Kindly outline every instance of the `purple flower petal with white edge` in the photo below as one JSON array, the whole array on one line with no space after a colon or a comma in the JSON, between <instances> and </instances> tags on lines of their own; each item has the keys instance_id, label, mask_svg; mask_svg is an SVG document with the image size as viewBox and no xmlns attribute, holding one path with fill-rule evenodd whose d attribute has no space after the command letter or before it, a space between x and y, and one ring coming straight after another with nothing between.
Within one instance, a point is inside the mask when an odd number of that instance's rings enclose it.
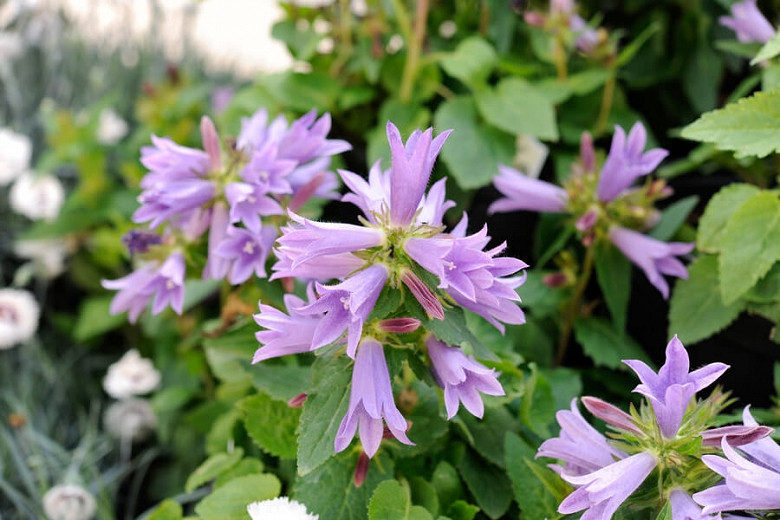
<instances>
[{"instance_id":1,"label":"purple flower petal with white edge","mask_svg":"<svg viewBox=\"0 0 780 520\"><path fill-rule=\"evenodd\" d=\"M609 238L618 249L637 266L642 269L651 284L660 291L665 300L669 298L669 286L663 276L664 274L680 278L687 279L688 275L686 267L675 257L691 252L696 244L691 243L673 242L668 243L657 240L638 232L617 226L613 226L609 232Z\"/></svg>"},{"instance_id":2,"label":"purple flower petal with white edge","mask_svg":"<svg viewBox=\"0 0 780 520\"><path fill-rule=\"evenodd\" d=\"M348 411L341 423L336 435L334 446L336 452L343 451L351 442L356 432L358 431L364 452L372 458L380 446L384 431L383 420L395 438L404 444L413 445L406 435L407 423L395 404L387 365L382 345L375 338L365 337L360 343L354 363Z\"/></svg>"},{"instance_id":3,"label":"purple flower petal with white edge","mask_svg":"<svg viewBox=\"0 0 780 520\"><path fill-rule=\"evenodd\" d=\"M561 428L559 436L542 442L535 457L547 457L564 461L566 466L550 465L557 473L575 476L589 474L627 456L624 452L610 445L604 435L599 432L583 418L577 406L577 398L571 400L571 410L559 410L556 414L557 421Z\"/></svg>"},{"instance_id":4,"label":"purple flower petal with white edge","mask_svg":"<svg viewBox=\"0 0 780 520\"><path fill-rule=\"evenodd\" d=\"M449 420L457 413L461 401L468 411L478 418L482 418L484 411L484 406L480 393L497 396L505 394L494 369L489 369L463 353L459 348L447 345L431 335L426 339L427 351L432 363L433 373L438 383L444 388L445 404Z\"/></svg>"},{"instance_id":5,"label":"purple flower petal with white edge","mask_svg":"<svg viewBox=\"0 0 780 520\"><path fill-rule=\"evenodd\" d=\"M597 193L601 201L606 202L613 200L632 184L636 179L653 171L668 154L666 150L658 148L643 152L647 138L645 129L641 122L636 122L630 131L627 139L624 131L620 126L616 126L609 154L602 168L597 187Z\"/></svg>"},{"instance_id":6,"label":"purple flower petal with white edge","mask_svg":"<svg viewBox=\"0 0 780 520\"><path fill-rule=\"evenodd\" d=\"M308 304L295 295L288 294L283 297L289 315L272 306L259 304L260 313L254 315L255 322L265 329L255 333L256 338L263 346L258 349L254 355L252 363L257 363L264 360L285 355L307 352L314 350L313 341L316 328L320 321L320 315L299 314L296 309ZM317 300L310 286L308 292L309 304Z\"/></svg>"},{"instance_id":7,"label":"purple flower petal with white edge","mask_svg":"<svg viewBox=\"0 0 780 520\"><path fill-rule=\"evenodd\" d=\"M650 474L657 465L657 461L652 454L645 452L640 452L606 466L589 474L577 476L562 474L562 478L578 488L565 498L558 508L559 513L570 514L586 510L580 520L610 519L618 508L642 483Z\"/></svg>"},{"instance_id":8,"label":"purple flower petal with white edge","mask_svg":"<svg viewBox=\"0 0 780 520\"><path fill-rule=\"evenodd\" d=\"M226 237L217 249L216 254L231 262L228 278L231 284L238 285L249 279L253 275L262 278L266 278L265 264L277 235L275 229L270 227L264 227L258 234L243 228L230 227Z\"/></svg>"},{"instance_id":9,"label":"purple flower petal with white edge","mask_svg":"<svg viewBox=\"0 0 780 520\"><path fill-rule=\"evenodd\" d=\"M718 20L720 24L733 30L736 34L737 38L740 42L747 43L757 42L762 44L767 42L773 38L776 32L774 28L770 23L758 9L756 0L743 0L731 5L730 12L731 16L721 16Z\"/></svg>"},{"instance_id":10,"label":"purple flower petal with white edge","mask_svg":"<svg viewBox=\"0 0 780 520\"><path fill-rule=\"evenodd\" d=\"M648 398L654 409L661 431L667 439L675 436L690 399L699 391L713 383L729 366L722 363L712 363L689 373L689 356L676 334L668 344L666 350L666 361L657 374L641 360L623 360L637 375L641 382L634 390Z\"/></svg>"},{"instance_id":11,"label":"purple flower petal with white edge","mask_svg":"<svg viewBox=\"0 0 780 520\"><path fill-rule=\"evenodd\" d=\"M569 198L567 193L563 188L547 182L531 178L512 168L500 164L499 169L500 174L493 179L493 184L504 197L493 202L488 209L489 214L500 212L510 212L520 210L543 212L560 213L565 211Z\"/></svg>"}]
</instances>

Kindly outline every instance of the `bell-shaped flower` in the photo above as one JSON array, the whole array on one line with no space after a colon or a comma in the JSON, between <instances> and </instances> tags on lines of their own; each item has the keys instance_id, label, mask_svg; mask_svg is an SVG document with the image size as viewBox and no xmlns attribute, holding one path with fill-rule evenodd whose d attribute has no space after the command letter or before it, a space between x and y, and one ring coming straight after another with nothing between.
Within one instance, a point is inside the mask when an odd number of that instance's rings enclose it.
<instances>
[{"instance_id":1,"label":"bell-shaped flower","mask_svg":"<svg viewBox=\"0 0 780 520\"><path fill-rule=\"evenodd\" d=\"M504 197L493 202L488 209L488 213L507 212L522 210L556 213L560 213L566 210L569 197L564 189L556 185L530 177L512 168L500 164L499 169L500 174L493 179L493 184Z\"/></svg>"},{"instance_id":2,"label":"bell-shaped flower","mask_svg":"<svg viewBox=\"0 0 780 520\"><path fill-rule=\"evenodd\" d=\"M728 365L721 363L712 363L691 372L688 354L676 334L667 345L665 362L657 374L641 360L627 360L623 361L637 374L641 382L634 390L647 398L653 407L662 434L667 438L673 438L679 429L683 416L690 400L696 393L710 385L728 369Z\"/></svg>"},{"instance_id":3,"label":"bell-shaped flower","mask_svg":"<svg viewBox=\"0 0 780 520\"><path fill-rule=\"evenodd\" d=\"M371 457L376 453L383 437L385 423L394 437L404 444L413 445L406 435L407 423L395 405L389 373L382 345L373 337L364 337L360 343L354 363L348 411L341 423L336 435L334 446L336 452L343 451L350 443L356 432L359 432L361 443L366 454Z\"/></svg>"},{"instance_id":4,"label":"bell-shaped flower","mask_svg":"<svg viewBox=\"0 0 780 520\"><path fill-rule=\"evenodd\" d=\"M613 226L609 232L609 238L620 251L644 272L651 284L659 290L666 300L669 295L669 287L663 275L667 275L687 279L688 275L687 270L680 260L676 256L686 254L692 251L695 245L691 243L673 242L666 243L655 239L638 232L617 226Z\"/></svg>"},{"instance_id":5,"label":"bell-shaped flower","mask_svg":"<svg viewBox=\"0 0 780 520\"><path fill-rule=\"evenodd\" d=\"M299 313L298 309L316 301L316 297L310 285L308 289L308 303L292 293L284 296L284 302L289 315L269 305L259 304L259 313L254 315L255 322L264 329L255 333L256 338L263 346L255 352L252 363L257 363L264 360L285 355L307 352L314 350L313 346L316 329L320 322L320 316Z\"/></svg>"},{"instance_id":6,"label":"bell-shaped flower","mask_svg":"<svg viewBox=\"0 0 780 520\"><path fill-rule=\"evenodd\" d=\"M745 43L757 42L762 44L767 42L774 37L776 32L774 28L770 23L758 9L756 0L742 0L731 5L730 10L730 16L721 16L718 20L720 24L734 31L739 41Z\"/></svg>"},{"instance_id":7,"label":"bell-shaped flower","mask_svg":"<svg viewBox=\"0 0 780 520\"><path fill-rule=\"evenodd\" d=\"M261 186L240 182L232 182L225 187L225 196L230 206L230 222L234 224L241 221L249 230L255 233L259 233L262 226L261 216L278 215L283 214L283 209L277 201L266 195L266 191Z\"/></svg>"},{"instance_id":8,"label":"bell-shaped flower","mask_svg":"<svg viewBox=\"0 0 780 520\"><path fill-rule=\"evenodd\" d=\"M242 284L253 275L262 278L266 277L265 265L269 254L276 238L276 230L269 227L262 228L258 234L249 230L230 226L227 235L216 250L216 254L229 262L228 279L232 285Z\"/></svg>"},{"instance_id":9,"label":"bell-shaped flower","mask_svg":"<svg viewBox=\"0 0 780 520\"><path fill-rule=\"evenodd\" d=\"M768 437L763 437L753 442L740 446L740 450L749 456L751 460L756 461L762 465L771 469L780 474L780 446L775 441ZM743 422L745 426L753 428L760 427L757 422L750 413L749 406L746 406L743 412ZM733 446L735 445L729 438L729 444Z\"/></svg>"},{"instance_id":10,"label":"bell-shaped flower","mask_svg":"<svg viewBox=\"0 0 780 520\"><path fill-rule=\"evenodd\" d=\"M467 410L478 418L482 418L484 411L484 405L480 393L498 396L505 394L494 369L489 369L463 353L459 348L447 345L431 335L426 340L426 347L433 366L433 373L437 381L443 388L448 419L452 418L457 412L461 401Z\"/></svg>"},{"instance_id":11,"label":"bell-shaped flower","mask_svg":"<svg viewBox=\"0 0 780 520\"><path fill-rule=\"evenodd\" d=\"M679 488L675 488L669 494L669 501L671 506L672 520L722 520L719 514L712 515L703 513L702 508L694 502L693 498L685 491Z\"/></svg>"},{"instance_id":12,"label":"bell-shaped flower","mask_svg":"<svg viewBox=\"0 0 780 520\"><path fill-rule=\"evenodd\" d=\"M653 171L668 154L666 150L658 148L644 152L647 138L645 129L641 122L636 122L627 136L621 126L616 126L610 150L601 171L597 187L597 193L600 200L604 202L613 200L632 184L636 179Z\"/></svg>"}]
</instances>

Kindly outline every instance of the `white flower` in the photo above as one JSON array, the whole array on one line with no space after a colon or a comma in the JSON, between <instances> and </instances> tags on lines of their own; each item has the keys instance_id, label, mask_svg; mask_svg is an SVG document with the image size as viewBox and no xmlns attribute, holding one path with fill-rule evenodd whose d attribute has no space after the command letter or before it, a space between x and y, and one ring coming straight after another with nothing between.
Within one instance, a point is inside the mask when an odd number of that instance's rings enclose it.
<instances>
[{"instance_id":1,"label":"white flower","mask_svg":"<svg viewBox=\"0 0 780 520\"><path fill-rule=\"evenodd\" d=\"M18 34L6 31L0 31L0 60L7 61L12 61L20 55L24 49L24 43L22 39Z\"/></svg>"},{"instance_id":2,"label":"white flower","mask_svg":"<svg viewBox=\"0 0 780 520\"><path fill-rule=\"evenodd\" d=\"M64 272L64 261L67 254L66 242L60 238L49 238L45 239L33 239L16 242L14 246L14 252L18 257L32 260L35 266L37 271L47 278L53 278Z\"/></svg>"},{"instance_id":3,"label":"white flower","mask_svg":"<svg viewBox=\"0 0 780 520\"><path fill-rule=\"evenodd\" d=\"M403 48L404 44L403 37L399 34L393 34L390 38L386 46L387 53L391 54L395 54Z\"/></svg>"},{"instance_id":4,"label":"white flower","mask_svg":"<svg viewBox=\"0 0 780 520\"><path fill-rule=\"evenodd\" d=\"M455 35L457 31L457 27L456 23L452 20L445 20L440 24L438 32L441 37L446 39L450 39Z\"/></svg>"},{"instance_id":5,"label":"white flower","mask_svg":"<svg viewBox=\"0 0 780 520\"><path fill-rule=\"evenodd\" d=\"M350 7L351 5L351 10L354 15L358 17L365 17L368 12L368 8L366 0L351 0Z\"/></svg>"},{"instance_id":6,"label":"white flower","mask_svg":"<svg viewBox=\"0 0 780 520\"><path fill-rule=\"evenodd\" d=\"M286 497L278 497L276 498L252 503L247 506L247 510L252 520L318 520L320 515L310 514L307 511L306 506Z\"/></svg>"},{"instance_id":7,"label":"white flower","mask_svg":"<svg viewBox=\"0 0 780 520\"><path fill-rule=\"evenodd\" d=\"M28 171L17 179L9 192L9 200L12 210L33 220L53 220L58 216L65 197L64 188L57 178L51 175L36 176Z\"/></svg>"},{"instance_id":8,"label":"white flower","mask_svg":"<svg viewBox=\"0 0 780 520\"><path fill-rule=\"evenodd\" d=\"M335 45L333 38L329 37L325 37L318 42L316 49L319 54L330 54L333 52Z\"/></svg>"},{"instance_id":9,"label":"white flower","mask_svg":"<svg viewBox=\"0 0 780 520\"><path fill-rule=\"evenodd\" d=\"M120 360L109 366L108 371L103 383L105 391L112 397L118 399L123 399L134 396L146 394L156 388L160 382L161 376L150 360L142 358L136 349L132 349L124 354Z\"/></svg>"},{"instance_id":10,"label":"white flower","mask_svg":"<svg viewBox=\"0 0 780 520\"><path fill-rule=\"evenodd\" d=\"M103 418L105 428L111 435L117 438L134 442L142 441L157 428L157 418L148 401L144 399L132 398L118 401L112 404L106 411Z\"/></svg>"},{"instance_id":11,"label":"white flower","mask_svg":"<svg viewBox=\"0 0 780 520\"><path fill-rule=\"evenodd\" d=\"M58 485L46 492L43 498L43 504L45 513L50 520L88 520L94 517L96 510L96 502L93 496L82 487L74 485Z\"/></svg>"},{"instance_id":12,"label":"white flower","mask_svg":"<svg viewBox=\"0 0 780 520\"><path fill-rule=\"evenodd\" d=\"M533 136L528 134L519 134L516 140L516 152L513 161L516 168L523 172L529 177L534 179L538 178L549 153L548 147Z\"/></svg>"},{"instance_id":13,"label":"white flower","mask_svg":"<svg viewBox=\"0 0 780 520\"><path fill-rule=\"evenodd\" d=\"M18 343L26 341L31 338L37 329L39 316L39 305L31 293L21 290L7 288L0 290L0 349L7 349Z\"/></svg>"},{"instance_id":14,"label":"white flower","mask_svg":"<svg viewBox=\"0 0 780 520\"><path fill-rule=\"evenodd\" d=\"M107 145L113 145L120 141L128 132L128 124L112 109L108 108L102 110L99 117L98 126L96 133L97 140L102 144Z\"/></svg>"},{"instance_id":15,"label":"white flower","mask_svg":"<svg viewBox=\"0 0 780 520\"><path fill-rule=\"evenodd\" d=\"M283 2L301 7L320 8L328 6L333 4L335 0L282 0Z\"/></svg>"},{"instance_id":16,"label":"white flower","mask_svg":"<svg viewBox=\"0 0 780 520\"><path fill-rule=\"evenodd\" d=\"M30 140L24 135L16 133L7 128L0 128L0 186L5 186L11 182L28 169L30 163L32 148Z\"/></svg>"}]
</instances>

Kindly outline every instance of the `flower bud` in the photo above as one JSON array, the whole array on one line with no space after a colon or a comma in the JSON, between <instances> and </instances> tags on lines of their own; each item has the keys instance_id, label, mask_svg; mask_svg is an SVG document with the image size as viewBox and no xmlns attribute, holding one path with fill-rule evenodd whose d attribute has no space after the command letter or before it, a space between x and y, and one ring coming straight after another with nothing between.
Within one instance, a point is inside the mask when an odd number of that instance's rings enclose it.
<instances>
[{"instance_id":1,"label":"flower bud","mask_svg":"<svg viewBox=\"0 0 780 520\"><path fill-rule=\"evenodd\" d=\"M287 405L292 408L301 408L307 399L307 393L304 392L299 394L288 400Z\"/></svg>"},{"instance_id":2,"label":"flower bud","mask_svg":"<svg viewBox=\"0 0 780 520\"><path fill-rule=\"evenodd\" d=\"M580 158L586 172L590 172L594 170L595 166L595 153L593 139L589 132L583 132L580 143Z\"/></svg>"},{"instance_id":3,"label":"flower bud","mask_svg":"<svg viewBox=\"0 0 780 520\"><path fill-rule=\"evenodd\" d=\"M368 455L363 451L361 451L355 469L353 477L353 481L356 488L360 488L364 483L366 479L369 468L370 463L370 459Z\"/></svg>"},{"instance_id":4,"label":"flower bud","mask_svg":"<svg viewBox=\"0 0 780 520\"><path fill-rule=\"evenodd\" d=\"M316 191L325 178L325 171L319 171L306 183L298 189L291 199L288 204L288 210L295 212L297 212Z\"/></svg>"},{"instance_id":5,"label":"flower bud","mask_svg":"<svg viewBox=\"0 0 780 520\"><path fill-rule=\"evenodd\" d=\"M723 439L732 447L740 446L751 443L768 436L775 430L771 427L765 426L733 425L707 430L701 433L702 441L703 446L716 447L720 447Z\"/></svg>"},{"instance_id":6,"label":"flower bud","mask_svg":"<svg viewBox=\"0 0 780 520\"><path fill-rule=\"evenodd\" d=\"M106 392L113 398L122 399L151 392L159 385L162 376L154 367L151 361L141 357L137 349L132 349L123 355L121 359L109 366L103 385Z\"/></svg>"},{"instance_id":7,"label":"flower bud","mask_svg":"<svg viewBox=\"0 0 780 520\"><path fill-rule=\"evenodd\" d=\"M394 333L398 334L403 333L409 333L418 329L421 324L420 320L413 318L404 317L400 318L393 318L380 321L378 325L379 330L389 333Z\"/></svg>"},{"instance_id":8,"label":"flower bud","mask_svg":"<svg viewBox=\"0 0 780 520\"><path fill-rule=\"evenodd\" d=\"M570 283L570 278L566 273L562 272L557 272L553 273L550 273L544 276L542 280L543 284L548 287L555 288L566 286Z\"/></svg>"},{"instance_id":9,"label":"flower bud","mask_svg":"<svg viewBox=\"0 0 780 520\"><path fill-rule=\"evenodd\" d=\"M421 280L410 270L405 270L401 277L402 281L412 293L423 308L428 316L435 319L444 320L444 311L440 302L427 285Z\"/></svg>"},{"instance_id":10,"label":"flower bud","mask_svg":"<svg viewBox=\"0 0 780 520\"><path fill-rule=\"evenodd\" d=\"M586 396L581 399L584 406L595 416L605 421L606 423L619 429L635 433L642 433L631 416L613 405L595 397Z\"/></svg>"},{"instance_id":11,"label":"flower bud","mask_svg":"<svg viewBox=\"0 0 780 520\"><path fill-rule=\"evenodd\" d=\"M157 428L157 418L147 400L141 399L126 399L114 403L107 409L104 415L104 425L107 431L115 438L132 442L138 442L143 440Z\"/></svg>"},{"instance_id":12,"label":"flower bud","mask_svg":"<svg viewBox=\"0 0 780 520\"><path fill-rule=\"evenodd\" d=\"M599 216L599 212L597 208L590 208L578 219L575 225L576 229L581 232L584 232L590 229L595 225L598 220Z\"/></svg>"},{"instance_id":13,"label":"flower bud","mask_svg":"<svg viewBox=\"0 0 780 520\"><path fill-rule=\"evenodd\" d=\"M43 497L43 501L44 511L49 520L88 520L94 517L96 510L96 502L93 496L86 490L80 486L72 485L58 485L48 490Z\"/></svg>"}]
</instances>

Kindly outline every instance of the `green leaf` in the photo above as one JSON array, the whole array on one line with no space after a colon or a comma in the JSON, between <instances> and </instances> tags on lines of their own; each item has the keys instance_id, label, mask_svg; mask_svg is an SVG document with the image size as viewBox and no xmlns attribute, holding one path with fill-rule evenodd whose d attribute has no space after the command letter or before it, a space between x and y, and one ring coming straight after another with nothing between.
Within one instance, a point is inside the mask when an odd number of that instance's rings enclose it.
<instances>
[{"instance_id":1,"label":"green leaf","mask_svg":"<svg viewBox=\"0 0 780 520\"><path fill-rule=\"evenodd\" d=\"M264 464L259 459L253 458L244 458L237 464L224 472L214 481L214 489L221 487L227 483L238 477L262 473L264 469Z\"/></svg>"},{"instance_id":2,"label":"green leaf","mask_svg":"<svg viewBox=\"0 0 780 520\"><path fill-rule=\"evenodd\" d=\"M408 433L415 446L398 445L397 456L406 458L425 454L437 450L441 445L442 440L448 429L448 423L441 415L440 403L436 390L416 380L411 386L411 390L416 394L416 402L411 410L404 410L404 415L413 425Z\"/></svg>"},{"instance_id":3,"label":"green leaf","mask_svg":"<svg viewBox=\"0 0 780 520\"><path fill-rule=\"evenodd\" d=\"M442 149L441 157L460 187L464 189L475 189L488 185L497 173L499 164L512 164L515 148L515 140L512 136L492 127L487 126L478 121L475 103L470 97L461 96L443 102L436 111L434 118L434 127L442 129L455 129Z\"/></svg>"},{"instance_id":4,"label":"green leaf","mask_svg":"<svg viewBox=\"0 0 780 520\"><path fill-rule=\"evenodd\" d=\"M124 313L115 315L110 314L109 310L113 295L108 296L98 296L85 299L80 306L73 332L73 338L78 342L83 342L105 333L118 327L125 323L126 317Z\"/></svg>"},{"instance_id":5,"label":"green leaf","mask_svg":"<svg viewBox=\"0 0 780 520\"><path fill-rule=\"evenodd\" d=\"M519 415L524 424L528 426L533 432L542 437L550 437L550 432L548 426L554 419L556 410L554 397L551 386L545 377L532 365L532 375L525 380L524 392L520 406Z\"/></svg>"},{"instance_id":6,"label":"green leaf","mask_svg":"<svg viewBox=\"0 0 780 520\"><path fill-rule=\"evenodd\" d=\"M740 300L725 306L721 298L718 275L718 260L716 255L702 255L687 267L689 276L687 280L680 279L677 283L670 302L669 321L669 336L676 334L684 344L689 345L706 338L726 327L736 318L745 305Z\"/></svg>"},{"instance_id":7,"label":"green leaf","mask_svg":"<svg viewBox=\"0 0 780 520\"><path fill-rule=\"evenodd\" d=\"M780 263L775 263L768 273L758 281L756 285L746 292L744 299L749 302L762 304L767 303L771 303L780 301Z\"/></svg>"},{"instance_id":8,"label":"green leaf","mask_svg":"<svg viewBox=\"0 0 780 520\"><path fill-rule=\"evenodd\" d=\"M338 97L342 90L342 85L328 75L314 72L305 74L289 72L261 76L260 82L279 103L289 109L307 112L313 108L321 112L335 110Z\"/></svg>"},{"instance_id":9,"label":"green leaf","mask_svg":"<svg viewBox=\"0 0 780 520\"><path fill-rule=\"evenodd\" d=\"M503 467L504 463L503 440L506 431L518 431L517 422L504 406L486 408L482 419L478 418L470 414L462 414L461 419L468 430L473 440L472 446L481 456L497 466Z\"/></svg>"},{"instance_id":10,"label":"green leaf","mask_svg":"<svg viewBox=\"0 0 780 520\"><path fill-rule=\"evenodd\" d=\"M432 516L425 508L412 505L408 488L395 480L386 480L378 485L371 498L368 510L368 516L369 520L433 520Z\"/></svg>"},{"instance_id":11,"label":"green leaf","mask_svg":"<svg viewBox=\"0 0 780 520\"><path fill-rule=\"evenodd\" d=\"M655 520L673 520L671 502L667 501L665 505Z\"/></svg>"},{"instance_id":12,"label":"green leaf","mask_svg":"<svg viewBox=\"0 0 780 520\"><path fill-rule=\"evenodd\" d=\"M582 346L585 353L593 360L595 365L611 368L619 368L623 367L622 359L638 359L649 362L648 357L638 344L628 335L618 333L609 322L599 317L588 317L575 322L574 326L575 338Z\"/></svg>"},{"instance_id":13,"label":"green leaf","mask_svg":"<svg viewBox=\"0 0 780 520\"><path fill-rule=\"evenodd\" d=\"M440 61L442 67L449 75L458 79L473 89L479 88L485 82L497 63L497 55L493 46L479 37L473 36L461 41L455 50Z\"/></svg>"},{"instance_id":14,"label":"green leaf","mask_svg":"<svg viewBox=\"0 0 780 520\"><path fill-rule=\"evenodd\" d=\"M554 107L548 99L529 83L519 78L508 78L499 82L495 89L484 89L477 92L476 97L477 107L484 118L490 123L503 130L516 135L529 134L545 140L558 140L558 135Z\"/></svg>"},{"instance_id":15,"label":"green leaf","mask_svg":"<svg viewBox=\"0 0 780 520\"><path fill-rule=\"evenodd\" d=\"M288 401L292 398L308 390L311 382L311 367L283 365L261 362L251 367L252 382L257 389L277 400Z\"/></svg>"},{"instance_id":16,"label":"green leaf","mask_svg":"<svg viewBox=\"0 0 780 520\"><path fill-rule=\"evenodd\" d=\"M454 520L473 520L476 515L480 510L477 506L468 503L463 500L457 500L451 504L447 510L447 518Z\"/></svg>"},{"instance_id":17,"label":"green leaf","mask_svg":"<svg viewBox=\"0 0 780 520\"><path fill-rule=\"evenodd\" d=\"M392 460L381 451L371 459L366 479L361 487L355 487L353 479L359 453L353 450L348 450L344 453L339 454L306 475L296 480L292 494L294 499L306 504L309 510L317 513L321 519L356 520L366 520L369 502L374 491L381 482L393 478L394 466Z\"/></svg>"},{"instance_id":18,"label":"green leaf","mask_svg":"<svg viewBox=\"0 0 780 520\"><path fill-rule=\"evenodd\" d=\"M237 448L231 453L219 453L211 456L202 463L188 478L185 485L185 492L190 492L215 478L238 463L243 458L243 449Z\"/></svg>"},{"instance_id":19,"label":"green leaf","mask_svg":"<svg viewBox=\"0 0 780 520\"><path fill-rule=\"evenodd\" d=\"M427 480L419 476L411 476L409 479L412 503L422 505L434 518L439 512L439 502L436 490Z\"/></svg>"},{"instance_id":20,"label":"green leaf","mask_svg":"<svg viewBox=\"0 0 780 520\"><path fill-rule=\"evenodd\" d=\"M662 24L655 22L648 26L632 41L623 48L617 58L616 66L619 68L631 61L647 40L656 32L662 28Z\"/></svg>"},{"instance_id":21,"label":"green leaf","mask_svg":"<svg viewBox=\"0 0 780 520\"><path fill-rule=\"evenodd\" d=\"M335 435L348 407L351 372L348 368L349 361L346 356L334 357L318 357L312 366L313 378L313 387L303 407L298 430L298 474L302 476L312 471L334 455L334 447Z\"/></svg>"},{"instance_id":22,"label":"green leaf","mask_svg":"<svg viewBox=\"0 0 780 520\"><path fill-rule=\"evenodd\" d=\"M682 137L697 141L714 143L718 149L734 151L737 157L755 156L762 157L774 152L780 151L780 89L769 92L757 92L751 97L741 99L721 109L705 113L700 118L684 128L681 133Z\"/></svg>"},{"instance_id":23,"label":"green leaf","mask_svg":"<svg viewBox=\"0 0 780 520\"><path fill-rule=\"evenodd\" d=\"M618 333L624 334L625 330L627 311L631 287L631 262L615 247L609 242L603 241L595 246L595 268L598 282Z\"/></svg>"},{"instance_id":24,"label":"green leaf","mask_svg":"<svg viewBox=\"0 0 780 520\"><path fill-rule=\"evenodd\" d=\"M763 46L756 56L751 60L750 64L755 65L759 63L773 58L780 55L780 32L766 43Z\"/></svg>"},{"instance_id":25,"label":"green leaf","mask_svg":"<svg viewBox=\"0 0 780 520\"><path fill-rule=\"evenodd\" d=\"M281 484L278 478L271 474L258 474L239 477L222 486L203 499L195 508L195 512L203 520L247 520L247 505L253 502L271 499L279 496L281 489Z\"/></svg>"},{"instance_id":26,"label":"green leaf","mask_svg":"<svg viewBox=\"0 0 780 520\"><path fill-rule=\"evenodd\" d=\"M540 519L545 518L552 519L562 517L557 511L557 507L569 491L569 487L561 478L548 468L535 460L536 451L517 435L510 432L505 436L505 447L507 472L513 486L514 496L520 507L526 519Z\"/></svg>"},{"instance_id":27,"label":"green leaf","mask_svg":"<svg viewBox=\"0 0 780 520\"><path fill-rule=\"evenodd\" d=\"M663 211L660 221L656 224L648 235L662 241L669 241L677 231L684 223L699 201L699 196L693 195L677 201L670 205Z\"/></svg>"},{"instance_id":28,"label":"green leaf","mask_svg":"<svg viewBox=\"0 0 780 520\"><path fill-rule=\"evenodd\" d=\"M725 233L727 223L735 211L747 200L761 191L758 187L749 184L735 183L723 188L711 198L699 222L697 241L697 248L701 251L714 253L721 250L723 237Z\"/></svg>"},{"instance_id":29,"label":"green leaf","mask_svg":"<svg viewBox=\"0 0 780 520\"><path fill-rule=\"evenodd\" d=\"M485 461L470 450L466 450L463 458L458 468L467 486L476 499L478 505L487 516L493 519L501 518L508 510L513 498L511 483L502 469Z\"/></svg>"},{"instance_id":30,"label":"green leaf","mask_svg":"<svg viewBox=\"0 0 780 520\"><path fill-rule=\"evenodd\" d=\"M719 259L719 268L723 303L727 305L734 302L764 276L780 257L780 201L776 192L760 192L740 205L729 220L722 241L722 249Z\"/></svg>"},{"instance_id":31,"label":"green leaf","mask_svg":"<svg viewBox=\"0 0 780 520\"><path fill-rule=\"evenodd\" d=\"M431 478L431 483L435 489L437 494L439 503L443 505L450 504L463 496L463 490L460 479L456 470L453 466L446 461L442 460L437 465Z\"/></svg>"},{"instance_id":32,"label":"green leaf","mask_svg":"<svg viewBox=\"0 0 780 520\"><path fill-rule=\"evenodd\" d=\"M181 520L183 517L183 510L181 505L177 502L171 499L166 499L151 512L144 520Z\"/></svg>"},{"instance_id":33,"label":"green leaf","mask_svg":"<svg viewBox=\"0 0 780 520\"><path fill-rule=\"evenodd\" d=\"M258 394L241 400L236 406L244 413L244 422L247 432L257 445L265 451L281 458L294 459L297 453L296 432L301 414L301 408L292 408L282 401L277 401L264 394Z\"/></svg>"}]
</instances>

